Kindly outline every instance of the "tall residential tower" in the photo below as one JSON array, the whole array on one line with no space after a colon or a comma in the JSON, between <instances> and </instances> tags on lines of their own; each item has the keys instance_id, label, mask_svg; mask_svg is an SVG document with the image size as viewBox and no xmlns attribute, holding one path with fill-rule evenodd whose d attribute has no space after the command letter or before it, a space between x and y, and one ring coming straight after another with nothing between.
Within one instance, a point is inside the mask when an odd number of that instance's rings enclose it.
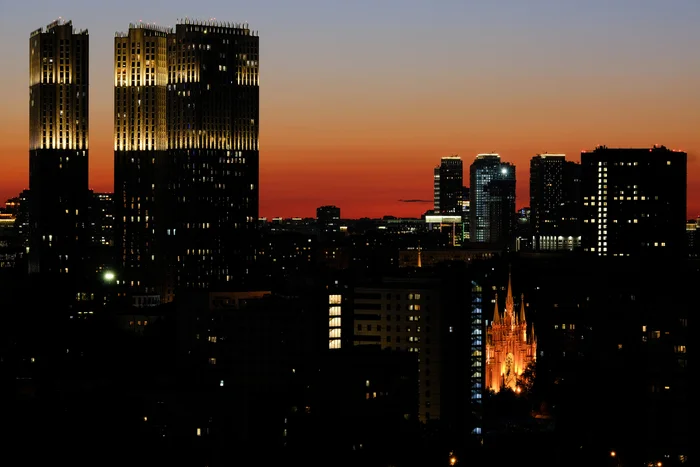
<instances>
[{"instance_id":1,"label":"tall residential tower","mask_svg":"<svg viewBox=\"0 0 700 467\"><path fill-rule=\"evenodd\" d=\"M225 290L242 288L249 277L255 257L255 230L257 226L259 198L259 36L245 24L232 24L213 21L187 21L176 25L174 34L169 40L169 68L167 102L167 117L169 156L173 171L167 175L169 191L172 195L173 217L169 219L166 233L170 242L168 247L176 264L176 284L179 289L209 289Z\"/></svg>"},{"instance_id":2,"label":"tall residential tower","mask_svg":"<svg viewBox=\"0 0 700 467\"><path fill-rule=\"evenodd\" d=\"M259 37L245 25L208 21L185 20L171 29L141 24L131 24L128 33L118 33L115 39L115 231L124 281L132 294L155 294L168 302L175 290L204 289L228 290L244 287L255 257L255 231L258 215L259 131Z\"/></svg>"},{"instance_id":3,"label":"tall residential tower","mask_svg":"<svg viewBox=\"0 0 700 467\"><path fill-rule=\"evenodd\" d=\"M131 296L167 297L172 290L168 290L166 278L166 260L163 243L164 226L157 224L161 219L161 212L167 205L164 190L168 158L168 144L166 104L168 76L168 38L172 31L165 28L137 23L130 24L128 33L117 33L115 38L114 127L114 181L115 241L119 280L129 288Z\"/></svg>"},{"instance_id":4,"label":"tall residential tower","mask_svg":"<svg viewBox=\"0 0 700 467\"><path fill-rule=\"evenodd\" d=\"M56 273L67 274L76 279L89 273L87 266L90 241L88 210L91 197L88 186L89 119L88 111L89 61L89 39L87 30L75 30L71 21L58 20L31 33L29 41L29 117L29 215L30 219L29 268L32 273L52 274Z\"/></svg>"}]
</instances>

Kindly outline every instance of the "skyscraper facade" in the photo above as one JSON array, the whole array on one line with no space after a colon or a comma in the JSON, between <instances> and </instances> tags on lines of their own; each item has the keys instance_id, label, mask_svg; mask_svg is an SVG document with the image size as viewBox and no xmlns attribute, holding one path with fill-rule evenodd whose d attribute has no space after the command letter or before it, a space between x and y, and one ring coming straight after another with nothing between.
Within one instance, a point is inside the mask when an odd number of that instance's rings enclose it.
<instances>
[{"instance_id":1,"label":"skyscraper facade","mask_svg":"<svg viewBox=\"0 0 700 467\"><path fill-rule=\"evenodd\" d=\"M165 267L167 260L163 246L165 226L159 222L167 206L165 192L168 157L168 144L166 104L168 77L168 38L173 30L141 23L129 25L128 33L117 33L115 37L114 140L114 183L115 243L120 282L126 286L132 295L168 295Z\"/></svg>"},{"instance_id":2,"label":"skyscraper facade","mask_svg":"<svg viewBox=\"0 0 700 467\"><path fill-rule=\"evenodd\" d=\"M117 34L115 41L115 193L118 224L115 228L125 283L144 293L158 293L167 301L175 290L200 289L228 290L243 287L255 257L255 231L258 212L259 147L259 38L246 24L185 20L171 29L139 24L130 26L128 34Z\"/></svg>"},{"instance_id":3,"label":"skyscraper facade","mask_svg":"<svg viewBox=\"0 0 700 467\"><path fill-rule=\"evenodd\" d=\"M54 274L69 274L72 279L84 278L89 274L88 261L90 239L88 209L91 197L88 186L89 108L89 38L87 30L76 30L70 21L58 20L31 33L29 43L30 58L29 63L30 86L29 91L29 226L30 230L29 253L29 269L31 273Z\"/></svg>"},{"instance_id":4,"label":"skyscraper facade","mask_svg":"<svg viewBox=\"0 0 700 467\"><path fill-rule=\"evenodd\" d=\"M257 226L259 199L259 38L246 24L230 24L213 21L187 21L176 25L174 34L169 40L170 56L167 107L168 140L174 176L168 176L168 187L173 199L173 209L168 229L176 263L176 284L179 289L215 288L221 290L241 287L255 259L255 230Z\"/></svg>"},{"instance_id":5,"label":"skyscraper facade","mask_svg":"<svg viewBox=\"0 0 700 467\"><path fill-rule=\"evenodd\" d=\"M463 211L462 201L463 191L463 164L461 158L457 156L451 156L447 157L443 157L439 166L434 168L434 209L436 214L449 215L462 215Z\"/></svg>"},{"instance_id":6,"label":"skyscraper facade","mask_svg":"<svg viewBox=\"0 0 700 467\"><path fill-rule=\"evenodd\" d=\"M572 250L580 245L579 217L578 212L580 192L580 165L566 159L564 154L542 154L532 157L530 165L530 201L531 215L532 245L535 250L558 250L565 249Z\"/></svg>"},{"instance_id":7,"label":"skyscraper facade","mask_svg":"<svg viewBox=\"0 0 700 467\"><path fill-rule=\"evenodd\" d=\"M514 165L502 161L499 154L479 154L470 167L470 241L508 245L513 238L515 227L515 188L516 178Z\"/></svg>"},{"instance_id":8,"label":"skyscraper facade","mask_svg":"<svg viewBox=\"0 0 700 467\"><path fill-rule=\"evenodd\" d=\"M565 154L541 154L533 157L530 162L530 207L531 211L530 220L533 236L533 246L534 250L546 249L547 239L558 236L559 230L559 225L561 221L561 210L563 202L563 176L565 160ZM543 236L545 241L543 245Z\"/></svg>"},{"instance_id":9,"label":"skyscraper facade","mask_svg":"<svg viewBox=\"0 0 700 467\"><path fill-rule=\"evenodd\" d=\"M687 194L687 154L660 146L649 148L609 148L603 146L581 154L583 203L582 210L582 241L584 250L598 256L617 256L673 258L684 256Z\"/></svg>"}]
</instances>

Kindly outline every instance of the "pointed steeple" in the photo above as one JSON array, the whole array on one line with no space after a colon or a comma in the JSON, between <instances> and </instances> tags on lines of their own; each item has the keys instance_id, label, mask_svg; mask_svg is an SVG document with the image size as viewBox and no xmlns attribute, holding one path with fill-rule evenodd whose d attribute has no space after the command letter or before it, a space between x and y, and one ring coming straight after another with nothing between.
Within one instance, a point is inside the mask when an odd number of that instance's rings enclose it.
<instances>
[{"instance_id":1,"label":"pointed steeple","mask_svg":"<svg viewBox=\"0 0 700 467\"><path fill-rule=\"evenodd\" d=\"M420 241L418 242L417 257L417 268L421 268L422 266L422 261L421 252Z\"/></svg>"},{"instance_id":2,"label":"pointed steeple","mask_svg":"<svg viewBox=\"0 0 700 467\"><path fill-rule=\"evenodd\" d=\"M518 324L522 324L526 323L525 311L525 307L524 292L521 296L520 310L518 320Z\"/></svg>"},{"instance_id":3,"label":"pointed steeple","mask_svg":"<svg viewBox=\"0 0 700 467\"><path fill-rule=\"evenodd\" d=\"M498 294L495 294L495 306L494 311L493 324L500 324L500 317L498 309Z\"/></svg>"},{"instance_id":4,"label":"pointed steeple","mask_svg":"<svg viewBox=\"0 0 700 467\"><path fill-rule=\"evenodd\" d=\"M514 322L514 302L512 292L511 266L509 264L509 274L507 290L507 294L505 304L506 315L511 316L511 318Z\"/></svg>"}]
</instances>

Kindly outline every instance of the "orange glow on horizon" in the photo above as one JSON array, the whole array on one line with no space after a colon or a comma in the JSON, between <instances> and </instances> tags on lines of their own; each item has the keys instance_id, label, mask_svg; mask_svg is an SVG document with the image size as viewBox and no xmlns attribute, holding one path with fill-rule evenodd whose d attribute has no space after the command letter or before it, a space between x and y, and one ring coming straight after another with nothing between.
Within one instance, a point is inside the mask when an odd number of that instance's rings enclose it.
<instances>
[{"instance_id":1,"label":"orange glow on horizon","mask_svg":"<svg viewBox=\"0 0 700 467\"><path fill-rule=\"evenodd\" d=\"M513 94L488 103L484 98L446 98L442 92L429 101L426 95L408 98L396 91L381 89L386 95L369 94L360 103L355 92L333 94L328 85L317 90L302 88L303 93L291 95L273 84L261 89L260 180L260 217L314 217L316 206L336 204L345 218L393 216L417 218L432 207L433 187L432 170L442 157L457 154L464 160L464 181L468 187L469 166L476 154L494 150L517 167L517 208L529 205L529 162L532 156L546 152L566 154L568 160L579 161L582 148L590 150L603 143L609 147L650 147L657 142L673 149L684 149L688 154L688 219L700 215L700 166L696 156L700 151L700 138L697 134L695 107L687 103L679 109L672 100L652 110L622 98L610 105L583 95L566 100L575 113L545 97L541 109L532 107L532 100L542 95L507 103ZM17 93L10 96L0 119L0 204L28 187L28 95ZM97 100L95 84L91 84L90 149L90 187L96 191L113 191L113 71L109 71L105 89L108 99ZM474 115L463 112L464 107L477 106ZM401 199L426 200L422 203L400 203Z\"/></svg>"}]
</instances>

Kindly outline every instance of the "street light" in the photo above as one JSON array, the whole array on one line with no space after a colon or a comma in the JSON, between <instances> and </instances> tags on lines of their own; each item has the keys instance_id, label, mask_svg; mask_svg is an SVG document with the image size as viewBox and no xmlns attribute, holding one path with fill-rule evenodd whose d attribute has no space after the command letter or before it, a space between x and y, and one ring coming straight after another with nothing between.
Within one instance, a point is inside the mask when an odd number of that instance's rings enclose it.
<instances>
[{"instance_id":1,"label":"street light","mask_svg":"<svg viewBox=\"0 0 700 467\"><path fill-rule=\"evenodd\" d=\"M111 282L115 279L115 275L114 273L110 271L106 271L103 276L104 280L107 282Z\"/></svg>"},{"instance_id":2,"label":"street light","mask_svg":"<svg viewBox=\"0 0 700 467\"><path fill-rule=\"evenodd\" d=\"M449 455L449 463L451 466L455 466L457 462L457 459L452 450Z\"/></svg>"}]
</instances>

